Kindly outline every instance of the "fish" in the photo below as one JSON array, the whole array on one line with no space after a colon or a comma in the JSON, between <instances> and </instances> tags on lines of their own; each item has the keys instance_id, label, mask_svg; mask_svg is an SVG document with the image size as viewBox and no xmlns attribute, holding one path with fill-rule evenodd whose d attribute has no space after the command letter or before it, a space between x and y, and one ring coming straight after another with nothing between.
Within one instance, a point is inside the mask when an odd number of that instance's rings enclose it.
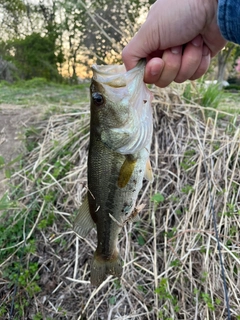
<instances>
[{"instance_id":1,"label":"fish","mask_svg":"<svg viewBox=\"0 0 240 320\"><path fill-rule=\"evenodd\" d=\"M118 237L125 222L138 215L139 209L135 207L136 200L141 189L144 177L149 181L153 182L153 174L149 158L153 129L153 121L151 103L152 95L143 80L146 61L141 59L133 70L126 71L124 65L92 65L93 76L90 87L90 139L88 155L88 190L74 222L73 230L80 236L85 238L92 228L97 227L97 246L91 266L91 285L99 286L109 274L121 278L123 268L118 246Z\"/></svg>"}]
</instances>

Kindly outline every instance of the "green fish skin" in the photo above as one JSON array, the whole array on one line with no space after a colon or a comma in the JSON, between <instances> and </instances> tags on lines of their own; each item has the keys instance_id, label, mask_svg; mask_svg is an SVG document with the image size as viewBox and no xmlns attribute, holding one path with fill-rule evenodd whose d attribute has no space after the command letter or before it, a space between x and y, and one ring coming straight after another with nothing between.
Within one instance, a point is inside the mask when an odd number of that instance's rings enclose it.
<instances>
[{"instance_id":1,"label":"green fish skin","mask_svg":"<svg viewBox=\"0 0 240 320\"><path fill-rule=\"evenodd\" d=\"M88 192L76 218L74 225L74 231L82 237L86 237L87 233L96 225L98 241L91 268L91 284L98 286L110 275L121 277L122 273L122 263L117 246L119 234L124 223L134 210L136 199L141 188L144 176L152 182L152 172L149 163L149 155L152 136L152 121L151 94L143 81L145 61L141 60L135 68L126 72L124 66L93 66L93 76L90 89L91 101L90 140L88 159Z\"/></svg>"}]
</instances>

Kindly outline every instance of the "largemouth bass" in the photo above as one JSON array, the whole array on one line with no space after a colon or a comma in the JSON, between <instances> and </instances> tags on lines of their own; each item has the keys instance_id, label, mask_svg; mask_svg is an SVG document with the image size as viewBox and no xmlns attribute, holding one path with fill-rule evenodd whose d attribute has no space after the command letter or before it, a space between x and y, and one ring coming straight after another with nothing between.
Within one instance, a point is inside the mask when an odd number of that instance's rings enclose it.
<instances>
[{"instance_id":1,"label":"largemouth bass","mask_svg":"<svg viewBox=\"0 0 240 320\"><path fill-rule=\"evenodd\" d=\"M74 223L74 229L76 233L83 237L96 225L98 241L91 268L91 283L97 286L101 284L109 274L120 277L122 273L122 263L117 246L118 236L124 223L131 215L136 213L135 204L138 194L141 188L144 175L149 181L153 180L149 157L153 126L152 121L151 94L143 81L145 61L141 60L135 68L127 72L123 65L104 66L96 65L92 66L93 76L90 88L91 102L90 139L88 159L88 192Z\"/></svg>"}]
</instances>

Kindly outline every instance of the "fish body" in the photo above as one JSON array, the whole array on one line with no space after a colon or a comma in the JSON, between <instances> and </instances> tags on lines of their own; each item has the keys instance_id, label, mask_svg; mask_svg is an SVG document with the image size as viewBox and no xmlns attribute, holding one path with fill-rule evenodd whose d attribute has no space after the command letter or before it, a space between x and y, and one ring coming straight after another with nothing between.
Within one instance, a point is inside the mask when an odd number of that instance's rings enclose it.
<instances>
[{"instance_id":1,"label":"fish body","mask_svg":"<svg viewBox=\"0 0 240 320\"><path fill-rule=\"evenodd\" d=\"M143 82L145 62L141 60L136 67L130 71L126 72L123 66L93 66L93 77L90 89L91 101L90 140L88 159L88 192L74 225L74 230L81 236L85 237L92 227L96 225L98 242L91 268L91 283L95 285L101 284L108 274L120 277L122 273L122 262L118 250L117 241L123 224L133 212L138 194L141 188L144 175L152 181L152 173L149 164L149 155L152 136L152 122L151 93Z\"/></svg>"}]
</instances>

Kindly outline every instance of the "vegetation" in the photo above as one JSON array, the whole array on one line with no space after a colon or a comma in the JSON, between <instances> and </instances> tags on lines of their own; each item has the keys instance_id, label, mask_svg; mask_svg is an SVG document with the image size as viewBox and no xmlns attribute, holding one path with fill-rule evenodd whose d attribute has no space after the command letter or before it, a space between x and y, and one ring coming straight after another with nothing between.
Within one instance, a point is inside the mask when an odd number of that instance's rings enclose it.
<instances>
[{"instance_id":1,"label":"vegetation","mask_svg":"<svg viewBox=\"0 0 240 320\"><path fill-rule=\"evenodd\" d=\"M42 77L48 80L52 80L59 81L61 78L58 72L57 63L63 63L61 52L57 57L55 53L56 51L55 43L56 39L48 36L43 37L38 33L32 33L31 35L27 35L24 39L16 39L8 42L5 48L3 59L7 60L11 62L16 66L18 71L21 78L26 79L31 79L35 77ZM10 53L14 51L14 56Z\"/></svg>"},{"instance_id":2,"label":"vegetation","mask_svg":"<svg viewBox=\"0 0 240 320\"><path fill-rule=\"evenodd\" d=\"M11 84L4 82L0 82L0 103L12 104L26 106L37 106L41 105L44 109L45 105L49 111L49 106L58 108L66 106L75 104L81 102L87 102L89 98L88 96L89 86L89 82L84 83L77 85L71 86L67 84L58 84L50 82L43 78L36 78L26 81L19 81L13 84Z\"/></svg>"},{"instance_id":3,"label":"vegetation","mask_svg":"<svg viewBox=\"0 0 240 320\"><path fill-rule=\"evenodd\" d=\"M239 105L240 101L240 97L238 94L234 95L228 93L228 91L237 90L237 85L230 85L224 88L226 90L221 90L218 84L206 84L204 78L196 82L188 81L178 88L182 94L183 99L186 103L190 103L199 104L204 107L204 114L206 118L210 117L215 118L216 115L218 119L223 116L217 111L225 111L237 116L240 112Z\"/></svg>"},{"instance_id":4,"label":"vegetation","mask_svg":"<svg viewBox=\"0 0 240 320\"><path fill-rule=\"evenodd\" d=\"M55 85L39 78L14 85L2 84L4 91L12 90L12 100L17 102L20 91L25 98L25 106L30 106L37 88L39 96L35 99L42 105L41 99L45 98L45 108L40 121L32 123L25 131L26 154L17 160L18 167L5 163L4 157L0 157L0 168L5 171L9 184L9 191L0 200L1 217L0 238L0 292L2 299L0 305L1 318L26 319L117 319L126 316L130 319L194 319L198 314L201 319L224 319L226 313L216 240L214 235L210 202L210 192L214 198L214 203L223 251L233 319L238 319L240 315L237 281L240 260L238 222L240 211L238 199L239 195L239 118L217 109L211 111L222 115L217 122L201 117L209 107L202 107L192 102L185 103L180 95L170 88L163 90L155 91L154 114L155 137L151 152L151 159L155 180L151 186L145 182L138 201L147 204L140 214L140 221L126 224L120 238L120 249L124 262L124 273L121 281L110 276L98 289L91 287L89 280L91 258L96 242L96 233L94 229L86 239L80 239L72 231L72 223L86 191L86 165L89 131L89 108L87 100L86 86ZM10 98L2 94L1 101L8 102ZM206 170L211 178L209 187ZM222 123L231 124L231 130Z\"/></svg>"},{"instance_id":5,"label":"vegetation","mask_svg":"<svg viewBox=\"0 0 240 320\"><path fill-rule=\"evenodd\" d=\"M17 68L12 76L5 74L6 64L1 68L0 62L0 79L13 80L17 78L30 79L34 77L43 77L49 80L60 81L62 76L71 78L73 83L77 83L79 76L89 74L89 66L94 60L99 63L120 62L120 53L128 38L136 31L139 24L139 17L145 13L153 1L126 0L114 3L108 0L81 1L65 0L39 1L41 2L13 0L15 1L4 0L0 2L1 39L5 39L0 42L0 61L9 61ZM14 72L8 65L9 73Z\"/></svg>"}]
</instances>

